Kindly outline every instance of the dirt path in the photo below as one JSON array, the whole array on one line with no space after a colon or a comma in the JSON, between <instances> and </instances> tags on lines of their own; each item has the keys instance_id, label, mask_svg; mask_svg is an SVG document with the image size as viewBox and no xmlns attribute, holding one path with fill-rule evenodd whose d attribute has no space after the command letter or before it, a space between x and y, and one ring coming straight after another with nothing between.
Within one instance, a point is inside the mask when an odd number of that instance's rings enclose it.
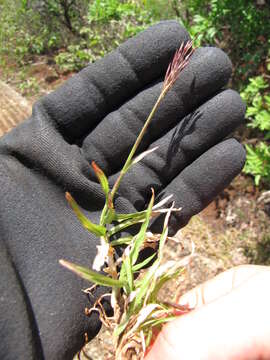
<instances>
[{"instance_id":1,"label":"dirt path","mask_svg":"<svg viewBox=\"0 0 270 360\"><path fill-rule=\"evenodd\" d=\"M31 115L31 106L25 98L24 98L8 85L0 80L0 136L4 135L5 133L9 131L16 126L21 122Z\"/></svg>"}]
</instances>

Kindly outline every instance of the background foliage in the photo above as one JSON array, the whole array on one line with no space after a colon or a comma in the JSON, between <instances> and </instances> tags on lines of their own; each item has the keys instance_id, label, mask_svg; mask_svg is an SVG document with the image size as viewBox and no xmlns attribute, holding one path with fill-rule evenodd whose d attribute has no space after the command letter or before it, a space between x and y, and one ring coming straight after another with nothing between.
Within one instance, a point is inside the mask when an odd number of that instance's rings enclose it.
<instances>
[{"instance_id":1,"label":"background foliage","mask_svg":"<svg viewBox=\"0 0 270 360\"><path fill-rule=\"evenodd\" d=\"M265 187L270 186L270 89L270 5L268 1L256 0L121 0L0 0L0 64L1 76L8 80L10 76L16 79L15 84L23 94L30 95L39 91L40 87L37 79L26 72L32 64L38 62L40 57L47 57L54 66L58 77L71 72L76 72L118 46L122 42L152 24L164 19L176 19L186 27L199 45L219 46L228 53L234 65L232 84L241 94L247 105L247 118L248 130L241 136L247 147L247 164L244 171L254 177L255 183Z\"/></svg>"}]
</instances>

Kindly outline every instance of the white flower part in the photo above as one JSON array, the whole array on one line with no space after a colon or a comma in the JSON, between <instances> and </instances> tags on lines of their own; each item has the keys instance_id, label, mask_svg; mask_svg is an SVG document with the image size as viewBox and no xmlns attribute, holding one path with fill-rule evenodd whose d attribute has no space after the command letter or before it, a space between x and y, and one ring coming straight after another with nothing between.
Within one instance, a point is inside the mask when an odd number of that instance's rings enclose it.
<instances>
[{"instance_id":1,"label":"white flower part","mask_svg":"<svg viewBox=\"0 0 270 360\"><path fill-rule=\"evenodd\" d=\"M97 245L97 254L94 260L93 265L93 269L97 271L100 271L105 262L108 260L109 244L104 241L100 243L102 244L101 245Z\"/></svg>"}]
</instances>

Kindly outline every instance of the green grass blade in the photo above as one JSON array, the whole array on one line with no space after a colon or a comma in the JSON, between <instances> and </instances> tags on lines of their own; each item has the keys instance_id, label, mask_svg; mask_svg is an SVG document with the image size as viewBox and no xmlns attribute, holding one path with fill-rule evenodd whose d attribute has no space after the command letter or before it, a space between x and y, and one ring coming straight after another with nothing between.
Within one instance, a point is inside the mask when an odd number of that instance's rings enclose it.
<instances>
[{"instance_id":1,"label":"green grass blade","mask_svg":"<svg viewBox=\"0 0 270 360\"><path fill-rule=\"evenodd\" d=\"M147 333L145 341L146 347L147 348L150 344L153 334L151 327L148 331L148 333Z\"/></svg>"},{"instance_id":2,"label":"green grass blade","mask_svg":"<svg viewBox=\"0 0 270 360\"><path fill-rule=\"evenodd\" d=\"M91 164L96 176L97 176L98 179L104 192L106 196L107 198L110 190L108 180L105 174L104 173L93 160Z\"/></svg>"},{"instance_id":3,"label":"green grass blade","mask_svg":"<svg viewBox=\"0 0 270 360\"><path fill-rule=\"evenodd\" d=\"M132 267L134 268L132 268L134 272L139 270L147 265L156 255L156 253L153 254L149 257L145 259L145 260L140 263L137 264Z\"/></svg>"},{"instance_id":4,"label":"green grass blade","mask_svg":"<svg viewBox=\"0 0 270 360\"><path fill-rule=\"evenodd\" d=\"M123 214L116 214L115 216L115 220L119 222L125 221L126 220L133 219L144 220L146 217L146 212L145 210L140 212L135 213Z\"/></svg>"},{"instance_id":5,"label":"green grass blade","mask_svg":"<svg viewBox=\"0 0 270 360\"><path fill-rule=\"evenodd\" d=\"M131 219L121 223L120 224L113 227L108 231L108 237L109 237L129 227L138 223L142 222L144 220Z\"/></svg>"},{"instance_id":6,"label":"green grass blade","mask_svg":"<svg viewBox=\"0 0 270 360\"><path fill-rule=\"evenodd\" d=\"M108 203L106 206L107 209L105 217L104 217L106 225L107 224L111 224L112 222L112 221L116 220L115 217L116 214L114 208L109 208Z\"/></svg>"},{"instance_id":7,"label":"green grass blade","mask_svg":"<svg viewBox=\"0 0 270 360\"><path fill-rule=\"evenodd\" d=\"M82 278L89 281L99 285L112 287L116 287L120 288L123 287L123 283L119 280L113 279L107 276L105 276L94 271L88 268L63 260L59 260L60 264L66 268L70 270Z\"/></svg>"},{"instance_id":8,"label":"green grass blade","mask_svg":"<svg viewBox=\"0 0 270 360\"><path fill-rule=\"evenodd\" d=\"M115 328L113 336L114 335L115 337L119 337L120 335L125 329L128 324L129 320L131 315L128 313L127 313L124 318L119 325Z\"/></svg>"},{"instance_id":9,"label":"green grass blade","mask_svg":"<svg viewBox=\"0 0 270 360\"><path fill-rule=\"evenodd\" d=\"M139 290L136 296L131 305L132 310L136 312L140 309L144 300L144 298L148 291L151 286L153 286L153 281L155 272L157 271L158 267L159 264L157 260L154 263L148 270L144 276L140 281L135 283L136 287L138 287Z\"/></svg>"},{"instance_id":10,"label":"green grass blade","mask_svg":"<svg viewBox=\"0 0 270 360\"><path fill-rule=\"evenodd\" d=\"M134 281L132 269L130 258L131 257L127 256L124 261L122 265L123 266L125 267L125 271L127 283L128 285L127 292L126 292L128 296L134 289L133 281L134 283Z\"/></svg>"},{"instance_id":11,"label":"green grass blade","mask_svg":"<svg viewBox=\"0 0 270 360\"><path fill-rule=\"evenodd\" d=\"M77 217L83 226L89 231L94 234L98 236L105 236L106 232L106 228L100 225L95 224L90 221L81 211L77 203L76 202L68 192L66 192L66 198L69 203L69 204L75 213Z\"/></svg>"},{"instance_id":12,"label":"green grass blade","mask_svg":"<svg viewBox=\"0 0 270 360\"><path fill-rule=\"evenodd\" d=\"M151 216L152 209L154 201L154 191L153 193L146 212L146 216L145 221L144 221L138 234L133 238L134 243L131 250L130 256L132 265L134 265L137 261L140 249L145 240L145 237L147 229L149 225L149 223Z\"/></svg>"},{"instance_id":13,"label":"green grass blade","mask_svg":"<svg viewBox=\"0 0 270 360\"><path fill-rule=\"evenodd\" d=\"M127 281L127 276L126 267L124 263L123 261L120 272L119 279L124 285L123 284L123 289L126 294L129 293L129 287Z\"/></svg>"},{"instance_id":14,"label":"green grass blade","mask_svg":"<svg viewBox=\"0 0 270 360\"><path fill-rule=\"evenodd\" d=\"M133 237L131 236L129 237L124 237L111 241L110 244L112 246L122 245L126 245L130 244L131 240L132 242Z\"/></svg>"},{"instance_id":15,"label":"green grass blade","mask_svg":"<svg viewBox=\"0 0 270 360\"><path fill-rule=\"evenodd\" d=\"M154 286L150 296L150 300L151 302L155 302L157 300L158 294L161 289L167 282L179 277L181 273L186 269L182 268L179 268L173 272L166 274L162 275L158 280L156 280L155 286Z\"/></svg>"},{"instance_id":16,"label":"green grass blade","mask_svg":"<svg viewBox=\"0 0 270 360\"><path fill-rule=\"evenodd\" d=\"M176 319L178 317L174 315L170 316L168 316L163 318L157 319L151 319L147 321L146 321L142 324L141 328L145 328L151 326L151 328L152 328L161 324L163 324L171 321Z\"/></svg>"}]
</instances>

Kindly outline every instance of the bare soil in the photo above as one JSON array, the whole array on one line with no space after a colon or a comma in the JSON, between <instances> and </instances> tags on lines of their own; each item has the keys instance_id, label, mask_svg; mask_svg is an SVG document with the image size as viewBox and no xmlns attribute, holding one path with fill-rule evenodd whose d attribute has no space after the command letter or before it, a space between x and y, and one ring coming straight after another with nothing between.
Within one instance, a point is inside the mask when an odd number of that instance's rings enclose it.
<instances>
[{"instance_id":1,"label":"bare soil","mask_svg":"<svg viewBox=\"0 0 270 360\"><path fill-rule=\"evenodd\" d=\"M16 126L31 114L31 107L27 100L19 94L12 88L0 80L0 137L5 133L12 129L12 128Z\"/></svg>"}]
</instances>

